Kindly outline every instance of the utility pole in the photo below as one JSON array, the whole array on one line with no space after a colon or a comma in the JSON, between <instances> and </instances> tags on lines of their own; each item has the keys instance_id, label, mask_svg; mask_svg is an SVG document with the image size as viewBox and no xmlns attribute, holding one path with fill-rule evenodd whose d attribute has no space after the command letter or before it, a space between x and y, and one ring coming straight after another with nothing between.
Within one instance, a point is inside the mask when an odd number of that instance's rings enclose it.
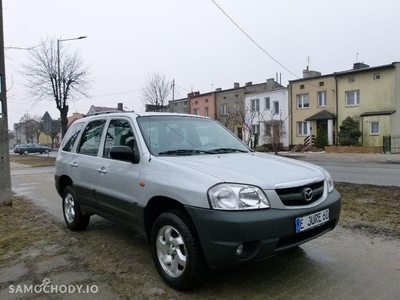
<instances>
[{"instance_id":1,"label":"utility pole","mask_svg":"<svg viewBox=\"0 0 400 300\"><path fill-rule=\"evenodd\" d=\"M4 43L3 20L3 11L2 0L0 0L0 205L11 205L11 179L10 170L9 149L8 126L7 110L6 85L5 63L4 56Z\"/></svg>"},{"instance_id":2,"label":"utility pole","mask_svg":"<svg viewBox=\"0 0 400 300\"><path fill-rule=\"evenodd\" d=\"M173 78L172 87L172 100L174 100L175 85L175 81Z\"/></svg>"}]
</instances>

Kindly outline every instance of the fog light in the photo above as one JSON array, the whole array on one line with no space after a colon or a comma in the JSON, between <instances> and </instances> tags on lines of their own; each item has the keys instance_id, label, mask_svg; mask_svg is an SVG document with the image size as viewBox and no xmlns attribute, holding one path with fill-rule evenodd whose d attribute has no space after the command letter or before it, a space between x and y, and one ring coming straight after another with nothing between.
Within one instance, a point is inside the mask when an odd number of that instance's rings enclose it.
<instances>
[{"instance_id":1,"label":"fog light","mask_svg":"<svg viewBox=\"0 0 400 300\"><path fill-rule=\"evenodd\" d=\"M238 256L242 255L243 251L243 244L240 244L237 249L236 251L236 255Z\"/></svg>"}]
</instances>

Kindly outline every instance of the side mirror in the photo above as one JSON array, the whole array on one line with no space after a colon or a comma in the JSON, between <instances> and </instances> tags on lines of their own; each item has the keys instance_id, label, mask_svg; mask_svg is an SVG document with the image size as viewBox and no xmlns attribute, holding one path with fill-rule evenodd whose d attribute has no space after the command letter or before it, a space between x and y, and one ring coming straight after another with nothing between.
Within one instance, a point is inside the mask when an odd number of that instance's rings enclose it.
<instances>
[{"instance_id":1,"label":"side mirror","mask_svg":"<svg viewBox=\"0 0 400 300\"><path fill-rule=\"evenodd\" d=\"M109 152L110 157L117 160L128 161L132 162L133 163L137 163L139 162L139 158L138 151L134 151L133 149L128 146L115 146L110 149L110 154Z\"/></svg>"}]
</instances>

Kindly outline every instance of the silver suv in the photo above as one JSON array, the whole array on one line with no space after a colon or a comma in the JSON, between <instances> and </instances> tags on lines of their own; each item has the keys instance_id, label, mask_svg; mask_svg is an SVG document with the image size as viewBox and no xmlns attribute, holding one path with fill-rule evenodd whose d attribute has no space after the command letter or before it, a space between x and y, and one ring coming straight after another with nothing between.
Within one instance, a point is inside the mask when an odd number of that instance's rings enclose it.
<instances>
[{"instance_id":1,"label":"silver suv","mask_svg":"<svg viewBox=\"0 0 400 300\"><path fill-rule=\"evenodd\" d=\"M163 280L174 289L188 289L205 280L207 268L220 268L261 259L311 240L333 229L339 220L342 196L335 190L331 176L321 167L290 159L254 152L216 120L192 115L157 113L111 113L85 117L77 121L69 128L57 157L55 181L57 190L62 199L62 208L66 224L72 230L83 230L88 226L91 215L96 214L108 219L124 223L137 229L149 242L155 266Z\"/></svg>"}]
</instances>

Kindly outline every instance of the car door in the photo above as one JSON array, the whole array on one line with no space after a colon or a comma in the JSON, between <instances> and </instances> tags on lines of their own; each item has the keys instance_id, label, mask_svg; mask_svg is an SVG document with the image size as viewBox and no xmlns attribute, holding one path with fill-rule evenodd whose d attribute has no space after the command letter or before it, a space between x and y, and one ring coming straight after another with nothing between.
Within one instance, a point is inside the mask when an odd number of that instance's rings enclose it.
<instances>
[{"instance_id":1,"label":"car door","mask_svg":"<svg viewBox=\"0 0 400 300\"><path fill-rule=\"evenodd\" d=\"M101 165L97 170L97 179L96 200L99 209L104 213L133 224L137 225L136 210L138 199L139 182L138 180L141 166L140 163L136 164L129 161L124 161L112 159L109 155L110 149L115 146L130 146L133 150L136 142L136 136L129 118L111 118L107 128L102 151Z\"/></svg>"},{"instance_id":2,"label":"car door","mask_svg":"<svg viewBox=\"0 0 400 300\"><path fill-rule=\"evenodd\" d=\"M102 137L106 122L106 118L100 118L89 121L87 124L81 135L79 142L76 148L76 154L72 155L69 161L69 171L73 180L73 185L77 195L79 202L83 205L96 208L96 201L95 194L98 187L98 170L101 166L100 158L98 156L100 146Z\"/></svg>"}]
</instances>

